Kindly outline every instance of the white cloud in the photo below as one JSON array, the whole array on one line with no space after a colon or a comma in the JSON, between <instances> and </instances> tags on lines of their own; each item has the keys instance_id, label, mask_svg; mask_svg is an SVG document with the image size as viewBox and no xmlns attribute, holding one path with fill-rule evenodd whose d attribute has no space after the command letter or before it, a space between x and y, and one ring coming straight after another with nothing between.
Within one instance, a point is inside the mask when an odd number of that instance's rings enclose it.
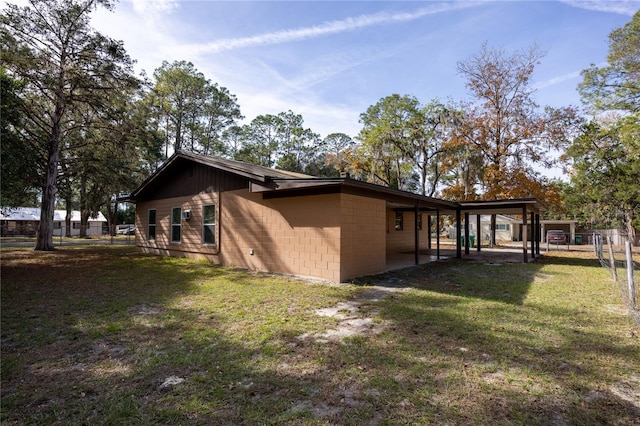
<instances>
[{"instance_id":1,"label":"white cloud","mask_svg":"<svg viewBox=\"0 0 640 426\"><path fill-rule=\"evenodd\" d=\"M170 12L178 8L178 2L175 0L132 0L133 9L139 16L147 18L150 17L156 17Z\"/></svg>"},{"instance_id":2,"label":"white cloud","mask_svg":"<svg viewBox=\"0 0 640 426\"><path fill-rule=\"evenodd\" d=\"M573 7L602 12L616 13L629 16L633 16L640 8L640 2L636 0L625 0L621 1L607 0L560 0L564 3Z\"/></svg>"},{"instance_id":3,"label":"white cloud","mask_svg":"<svg viewBox=\"0 0 640 426\"><path fill-rule=\"evenodd\" d=\"M148 74L160 66L163 60L171 61L177 58L181 59L182 46L177 38L166 29L167 23L162 21L168 15L161 15L172 10L177 6L171 1L158 1L136 0L117 3L115 12L102 8L97 9L92 15L92 26L102 33L123 41L128 52L137 62L136 70L146 70ZM158 9L151 10L156 4Z\"/></svg>"},{"instance_id":4,"label":"white cloud","mask_svg":"<svg viewBox=\"0 0 640 426\"><path fill-rule=\"evenodd\" d=\"M246 37L224 39L212 42L188 46L196 53L214 53L246 47L277 44L319 37L351 31L373 26L412 21L430 15L467 8L478 4L478 2L456 2L450 3L435 4L410 12L404 12L396 13L384 12L368 15L364 15L326 22L314 26L283 30Z\"/></svg>"},{"instance_id":5,"label":"white cloud","mask_svg":"<svg viewBox=\"0 0 640 426\"><path fill-rule=\"evenodd\" d=\"M544 88L565 82L565 81L573 79L579 77L582 71L575 71L573 72L551 78L545 81L539 82L533 85L533 89L540 89Z\"/></svg>"},{"instance_id":6,"label":"white cloud","mask_svg":"<svg viewBox=\"0 0 640 426\"><path fill-rule=\"evenodd\" d=\"M361 65L377 61L395 54L397 49L397 45L392 49L386 49L375 46L363 46L356 49L340 52L335 52L330 55L319 58L311 63L295 78L283 78L283 84L288 90L297 91L305 91L336 76Z\"/></svg>"},{"instance_id":7,"label":"white cloud","mask_svg":"<svg viewBox=\"0 0 640 426\"><path fill-rule=\"evenodd\" d=\"M247 124L259 115L276 114L290 110L304 117L304 126L324 137L333 132L342 132L354 137L360 131L358 120L363 107L346 105L323 101L313 94L296 94L286 97L274 96L272 92L255 91L255 88L246 87L234 92L236 94L244 116L243 124Z\"/></svg>"},{"instance_id":8,"label":"white cloud","mask_svg":"<svg viewBox=\"0 0 640 426\"><path fill-rule=\"evenodd\" d=\"M562 83L568 80L574 79L580 77L582 71L574 71L569 73L551 78L534 84L533 87L535 89L541 89L558 84ZM607 62L601 62L596 65L599 69L600 68L607 66Z\"/></svg>"}]
</instances>

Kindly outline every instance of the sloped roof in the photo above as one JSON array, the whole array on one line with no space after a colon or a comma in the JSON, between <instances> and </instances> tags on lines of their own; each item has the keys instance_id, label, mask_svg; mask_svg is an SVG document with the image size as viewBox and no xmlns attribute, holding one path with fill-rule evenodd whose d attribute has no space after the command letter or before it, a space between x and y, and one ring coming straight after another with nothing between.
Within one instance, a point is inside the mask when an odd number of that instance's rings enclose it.
<instances>
[{"instance_id":1,"label":"sloped roof","mask_svg":"<svg viewBox=\"0 0 640 426\"><path fill-rule=\"evenodd\" d=\"M231 172L249 177L257 178L259 180L263 181L268 178L273 179L301 178L304 179L314 178L314 176L283 170L247 163L235 160L226 159L217 157L205 156L193 153L182 151L178 151L166 162L168 163L175 157L182 157L191 159L196 162L207 165L212 166Z\"/></svg>"},{"instance_id":2,"label":"sloped roof","mask_svg":"<svg viewBox=\"0 0 640 426\"><path fill-rule=\"evenodd\" d=\"M520 199L458 202L449 201L351 179L347 177L335 178L321 178L299 173L282 170L221 158L201 155L183 151L176 151L161 167L144 181L141 185L122 201L135 201L139 194L152 184L157 177L173 164L179 161L191 161L248 178L251 182L250 187L251 192L263 192L265 197L274 197L306 195L314 191L333 190L346 191L384 199L396 208L413 208L418 205L422 209L440 209L447 214L451 214L457 210L464 212L484 214L521 214L524 207L529 211L541 212L546 210L546 206L534 198Z\"/></svg>"},{"instance_id":3,"label":"sloped roof","mask_svg":"<svg viewBox=\"0 0 640 426\"><path fill-rule=\"evenodd\" d=\"M0 220L25 221L40 221L41 209L39 208L23 207L0 207ZM54 221L65 221L66 214L66 210L54 210ZM81 216L80 211L74 209L71 213L71 222L81 222ZM88 222L107 222L107 220L100 211L95 218L89 217Z\"/></svg>"},{"instance_id":4,"label":"sloped roof","mask_svg":"<svg viewBox=\"0 0 640 426\"><path fill-rule=\"evenodd\" d=\"M189 152L178 150L168 159L151 175L137 188L127 197L122 201L132 201L160 175L172 165L181 160L188 160L211 167L226 171L259 182L267 182L276 179L288 179L292 178L305 179L313 179L313 176L251 164L239 161L197 154Z\"/></svg>"}]
</instances>

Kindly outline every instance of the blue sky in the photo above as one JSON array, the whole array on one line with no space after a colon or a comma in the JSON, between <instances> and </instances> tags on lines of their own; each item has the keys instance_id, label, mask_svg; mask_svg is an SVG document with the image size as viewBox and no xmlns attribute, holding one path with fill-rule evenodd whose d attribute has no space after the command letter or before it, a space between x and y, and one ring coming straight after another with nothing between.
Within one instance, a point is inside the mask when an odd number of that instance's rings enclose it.
<instances>
[{"instance_id":1,"label":"blue sky","mask_svg":"<svg viewBox=\"0 0 640 426\"><path fill-rule=\"evenodd\" d=\"M303 116L306 126L323 136L333 132L342 132L354 136L360 131L359 115L381 98L395 93L414 95L424 104L435 98L459 101L469 98L463 79L456 71L456 63L479 51L483 42L508 50L525 49L534 43L548 52L534 72L537 102L542 105L580 105L576 88L580 80L579 72L593 63L601 65L606 59L608 34L615 28L624 25L640 7L640 1L393 1L236 1L120 0L114 12L98 11L91 23L102 33L123 41L138 70L144 69L150 75L163 61L188 60L211 81L227 88L236 95L246 122L261 114L276 114L289 109Z\"/></svg>"}]
</instances>

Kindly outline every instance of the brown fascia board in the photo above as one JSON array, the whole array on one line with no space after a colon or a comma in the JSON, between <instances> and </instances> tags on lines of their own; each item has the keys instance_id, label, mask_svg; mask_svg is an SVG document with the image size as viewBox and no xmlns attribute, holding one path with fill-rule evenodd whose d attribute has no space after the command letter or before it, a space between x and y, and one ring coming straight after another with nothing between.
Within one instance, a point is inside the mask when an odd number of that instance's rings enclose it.
<instances>
[{"instance_id":1,"label":"brown fascia board","mask_svg":"<svg viewBox=\"0 0 640 426\"><path fill-rule=\"evenodd\" d=\"M524 207L526 207L530 210L539 213L546 211L547 209L546 205L535 198L521 198L519 199L491 200L485 200L463 201L459 202L463 212L481 212L485 214L521 214Z\"/></svg>"},{"instance_id":2,"label":"brown fascia board","mask_svg":"<svg viewBox=\"0 0 640 426\"><path fill-rule=\"evenodd\" d=\"M288 197L325 193L342 192L371 197L402 203L412 206L430 207L434 209L454 210L458 207L457 203L411 193L404 191L346 178L313 178L309 179L273 179L274 187L255 185L251 187L252 192L262 192L265 198Z\"/></svg>"}]
</instances>

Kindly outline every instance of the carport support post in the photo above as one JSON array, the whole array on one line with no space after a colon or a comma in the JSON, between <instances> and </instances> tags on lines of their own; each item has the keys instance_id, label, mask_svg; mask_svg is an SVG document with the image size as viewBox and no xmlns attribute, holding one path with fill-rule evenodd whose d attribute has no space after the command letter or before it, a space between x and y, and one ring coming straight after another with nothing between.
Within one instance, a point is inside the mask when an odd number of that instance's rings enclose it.
<instances>
[{"instance_id":1,"label":"carport support post","mask_svg":"<svg viewBox=\"0 0 640 426\"><path fill-rule=\"evenodd\" d=\"M526 206L524 206L522 212L523 220L522 227L523 253L523 259L524 263L528 263L527 242L527 211Z\"/></svg>"},{"instance_id":2,"label":"carport support post","mask_svg":"<svg viewBox=\"0 0 640 426\"><path fill-rule=\"evenodd\" d=\"M535 260L535 241L537 233L535 227L535 212L532 211L531 214L531 258Z\"/></svg>"},{"instance_id":3,"label":"carport support post","mask_svg":"<svg viewBox=\"0 0 640 426\"><path fill-rule=\"evenodd\" d=\"M476 214L476 232L477 248L477 252L481 252L481 216L478 212L478 214Z\"/></svg>"},{"instance_id":4,"label":"carport support post","mask_svg":"<svg viewBox=\"0 0 640 426\"><path fill-rule=\"evenodd\" d=\"M456 256L459 260L462 256L461 237L461 213L459 208L457 209L456 210Z\"/></svg>"},{"instance_id":5,"label":"carport support post","mask_svg":"<svg viewBox=\"0 0 640 426\"><path fill-rule=\"evenodd\" d=\"M540 215L538 212L535 217L535 226L536 246L536 251L535 251L537 256L540 256L540 251L541 231L540 219Z\"/></svg>"},{"instance_id":6,"label":"carport support post","mask_svg":"<svg viewBox=\"0 0 640 426\"><path fill-rule=\"evenodd\" d=\"M469 229L469 213L467 212L466 211L464 215L465 219L465 231L464 238L465 254L468 255L469 253L470 238L469 237L470 230Z\"/></svg>"},{"instance_id":7,"label":"carport support post","mask_svg":"<svg viewBox=\"0 0 640 426\"><path fill-rule=\"evenodd\" d=\"M419 231L418 227L419 223L419 205L417 204L415 205L414 214L414 228L415 244L414 248L415 258L415 265L419 265Z\"/></svg>"},{"instance_id":8,"label":"carport support post","mask_svg":"<svg viewBox=\"0 0 640 426\"><path fill-rule=\"evenodd\" d=\"M427 217L427 231L428 229L427 236L427 249L429 249L429 251L432 247L431 235L432 231L432 227L431 214L428 214Z\"/></svg>"},{"instance_id":9,"label":"carport support post","mask_svg":"<svg viewBox=\"0 0 640 426\"><path fill-rule=\"evenodd\" d=\"M436 246L437 244L436 250L437 258L439 261L440 257L440 231L439 227L440 223L440 213L438 208L436 211Z\"/></svg>"}]
</instances>

